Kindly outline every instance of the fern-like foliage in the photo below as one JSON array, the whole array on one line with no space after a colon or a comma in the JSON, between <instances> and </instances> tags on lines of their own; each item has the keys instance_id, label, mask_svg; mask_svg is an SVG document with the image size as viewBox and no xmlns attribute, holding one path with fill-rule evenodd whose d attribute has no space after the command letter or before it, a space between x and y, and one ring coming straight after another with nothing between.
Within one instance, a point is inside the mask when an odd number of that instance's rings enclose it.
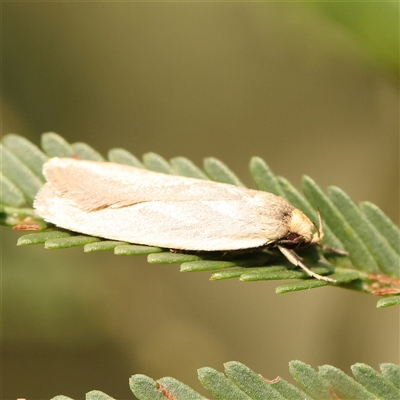
<instances>
[{"instance_id":1,"label":"fern-like foliage","mask_svg":"<svg viewBox=\"0 0 400 400\"><path fill-rule=\"evenodd\" d=\"M329 400L345 399L360 400L396 400L400 398L400 366L388 363L379 365L382 372L378 372L368 365L359 363L351 367L354 378L349 376L339 369L329 365L320 366L317 372L311 366L300 361L291 361L289 365L289 371L300 387L293 385L279 377L269 380L253 371L245 365L238 362L228 362L224 364L224 374L210 367L199 368L198 377L203 387L212 395L211 399L224 400L318 400L322 399ZM145 375L138 374L130 377L129 384L134 395L140 400L208 400L206 398L185 384L171 377L164 377L156 381ZM114 398L102 392L95 390L86 394L86 400L114 400ZM74 400L65 396L56 396L51 400Z\"/></svg>"},{"instance_id":2,"label":"fern-like foliage","mask_svg":"<svg viewBox=\"0 0 400 400\"><path fill-rule=\"evenodd\" d=\"M0 223L21 230L37 230L20 237L17 245L29 245L43 243L46 249L59 249L82 245L85 252L91 252L111 250L117 255L147 255L148 263L161 264L181 264L182 272L211 271L211 280L217 280L238 278L243 281L300 279L280 285L275 289L278 294L327 286L328 282L311 279L304 271L296 270L278 253L255 252L245 254L199 253L193 254L173 253L166 249L107 240L63 230L46 223L36 216L32 208L33 199L45 180L42 174L43 163L50 157L73 157L96 161L106 161L96 150L81 142L70 144L62 137L54 133L46 133L42 135L41 149L23 137L14 134L6 135L2 141L1 189L2 193ZM358 207L342 189L331 186L326 193L308 176L303 177L302 186L303 196L284 178L275 175L261 158L255 157L250 160L250 173L258 189L270 192L284 197L296 207L300 209L312 220L317 221L317 208L324 219L325 244L330 247L348 252L347 257L313 248L302 251L301 255L309 267L318 274L332 273L331 277L337 280L338 286L383 296L378 302L377 307L400 305L400 230L377 206L369 202L362 202ZM240 179L220 160L206 157L202 170L185 157L177 157L168 161L154 153L147 153L140 160L124 149L114 148L108 152L108 161L125 164L160 172L244 186Z\"/></svg>"}]
</instances>

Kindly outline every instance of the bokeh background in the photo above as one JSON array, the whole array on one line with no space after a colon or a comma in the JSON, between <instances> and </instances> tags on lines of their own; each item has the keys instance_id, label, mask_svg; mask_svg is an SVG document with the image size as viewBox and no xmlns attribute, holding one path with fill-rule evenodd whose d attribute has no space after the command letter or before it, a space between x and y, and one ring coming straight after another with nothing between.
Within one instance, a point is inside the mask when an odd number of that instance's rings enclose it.
<instances>
[{"instance_id":1,"label":"bokeh background","mask_svg":"<svg viewBox=\"0 0 400 400\"><path fill-rule=\"evenodd\" d=\"M85 141L104 154L112 147L124 147L138 156L153 150L167 158L183 155L201 165L202 158L212 155L224 160L249 186L248 161L253 154L263 157L275 172L288 178L298 188L302 173L312 176L322 187L333 184L345 189L355 201L370 200L382 208L396 223L399 219L399 146L398 49L399 4L383 2L347 3L294 2L252 3L6 2L2 3L2 133L16 132L39 144L41 132L55 131L71 142ZM279 375L290 380L287 363L295 358L316 366L330 363L350 373L350 364L363 361L378 369L379 362L399 362L399 311L394 308L376 310L374 297L333 288L283 295L274 295L275 283L208 282L208 274L182 274L176 266L147 265L145 258L119 257L108 253L84 255L81 249L46 251L40 246L16 248L18 233L2 229L2 399L45 399L61 393L80 400L88 390L99 389L118 399L132 399L127 378L139 372L153 377L174 376L205 394L197 380L196 369L205 365L221 370L224 362L237 359L269 379Z\"/></svg>"}]
</instances>

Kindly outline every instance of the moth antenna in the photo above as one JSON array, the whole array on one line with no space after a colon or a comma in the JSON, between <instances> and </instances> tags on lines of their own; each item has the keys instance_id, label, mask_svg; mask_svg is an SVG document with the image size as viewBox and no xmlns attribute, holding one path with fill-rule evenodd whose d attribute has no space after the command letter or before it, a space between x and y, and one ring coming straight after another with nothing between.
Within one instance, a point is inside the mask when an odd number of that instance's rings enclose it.
<instances>
[{"instance_id":1,"label":"moth antenna","mask_svg":"<svg viewBox=\"0 0 400 400\"><path fill-rule=\"evenodd\" d=\"M317 230L317 235L318 241L313 238L312 242L316 243L317 246L322 249L328 251L341 255L345 256L349 255L347 251L333 248L324 244L318 243L322 240L324 236L322 219L319 208L317 208L318 217L319 221L319 228L314 224Z\"/></svg>"},{"instance_id":2,"label":"moth antenna","mask_svg":"<svg viewBox=\"0 0 400 400\"><path fill-rule=\"evenodd\" d=\"M291 250L278 245L279 246L277 246L282 253L287 259L290 263L291 262L293 265L301 267L304 271L312 277L313 277L319 280L323 280L329 282L334 283L338 282L336 280L325 276L320 275L316 273L311 270L303 263L302 262L300 258L296 253Z\"/></svg>"}]
</instances>

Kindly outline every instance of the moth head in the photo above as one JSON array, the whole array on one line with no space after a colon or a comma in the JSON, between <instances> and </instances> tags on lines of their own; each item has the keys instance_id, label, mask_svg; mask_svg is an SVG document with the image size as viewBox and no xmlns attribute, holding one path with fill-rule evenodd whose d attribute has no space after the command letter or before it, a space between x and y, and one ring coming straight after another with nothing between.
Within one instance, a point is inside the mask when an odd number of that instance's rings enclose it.
<instances>
[{"instance_id":1,"label":"moth head","mask_svg":"<svg viewBox=\"0 0 400 400\"><path fill-rule=\"evenodd\" d=\"M278 240L276 244L280 245L287 248L297 248L319 243L322 239L324 235L323 233L321 216L318 209L318 214L319 226L317 227L303 212L298 209L293 209L290 221L289 220L288 232L286 236Z\"/></svg>"}]
</instances>

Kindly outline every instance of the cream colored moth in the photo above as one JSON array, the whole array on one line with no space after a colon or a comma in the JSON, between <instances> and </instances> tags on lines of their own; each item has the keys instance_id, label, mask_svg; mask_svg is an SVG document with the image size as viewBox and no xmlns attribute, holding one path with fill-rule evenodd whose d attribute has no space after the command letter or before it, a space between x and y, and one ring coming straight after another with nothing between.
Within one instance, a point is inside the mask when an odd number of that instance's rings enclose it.
<instances>
[{"instance_id":1,"label":"cream colored moth","mask_svg":"<svg viewBox=\"0 0 400 400\"><path fill-rule=\"evenodd\" d=\"M180 250L207 251L228 251L276 246L290 262L306 271L311 277L335 283L334 279L316 274L307 267L293 249L311 245L318 245L323 237L321 218L318 229L304 214L283 198L270 193L216 182L159 173L120 164L78 160L70 158L52 158L44 164L43 171L47 181L37 194L34 203L35 212L47 221L68 230L109 239Z\"/></svg>"}]
</instances>

